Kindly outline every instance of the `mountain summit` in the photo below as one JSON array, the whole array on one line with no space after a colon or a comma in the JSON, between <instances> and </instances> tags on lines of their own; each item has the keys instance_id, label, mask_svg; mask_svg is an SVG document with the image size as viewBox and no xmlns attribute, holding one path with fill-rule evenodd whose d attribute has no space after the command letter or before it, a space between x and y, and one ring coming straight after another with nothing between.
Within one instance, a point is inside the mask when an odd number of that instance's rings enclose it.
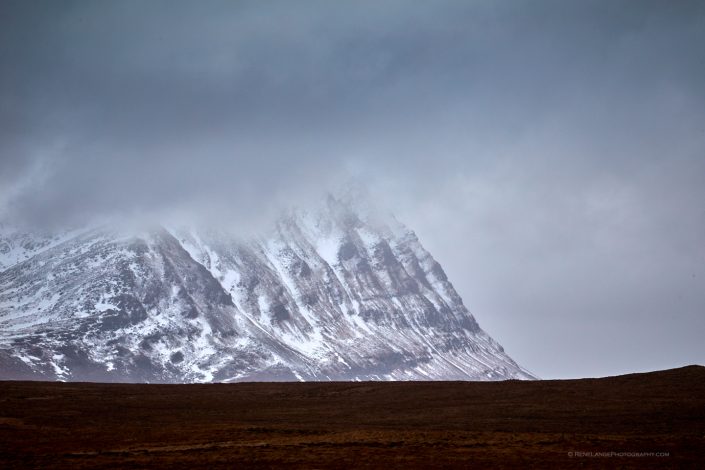
<instances>
[{"instance_id":1,"label":"mountain summit","mask_svg":"<svg viewBox=\"0 0 705 470\"><path fill-rule=\"evenodd\" d=\"M226 231L163 226L131 231L108 224L79 231L44 234L20 233L4 228L0 234L0 379L26 379L121 382L178 382L312 380L476 380L529 379L534 377L519 366L478 325L434 258L424 249L415 234L392 217L382 217L349 202L331 197L316 211L288 211L266 235L244 240Z\"/></svg>"}]
</instances>

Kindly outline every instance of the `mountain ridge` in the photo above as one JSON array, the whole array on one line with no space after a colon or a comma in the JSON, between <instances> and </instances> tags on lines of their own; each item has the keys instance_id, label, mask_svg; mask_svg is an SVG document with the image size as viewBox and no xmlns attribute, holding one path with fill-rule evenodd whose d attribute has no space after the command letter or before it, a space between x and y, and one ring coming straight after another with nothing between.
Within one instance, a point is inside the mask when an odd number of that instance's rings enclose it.
<instances>
[{"instance_id":1,"label":"mountain ridge","mask_svg":"<svg viewBox=\"0 0 705 470\"><path fill-rule=\"evenodd\" d=\"M414 233L393 218L380 219L343 200L330 197L317 211L290 211L264 236L243 240L228 232L156 225L141 231L122 231L103 226L74 233L39 238L35 245L19 243L24 260L0 268L0 374L4 378L25 377L79 380L158 382L195 382L261 380L490 380L534 377L515 363L479 326L437 262L423 247ZM13 238L3 237L0 246L13 257Z\"/></svg>"}]
</instances>

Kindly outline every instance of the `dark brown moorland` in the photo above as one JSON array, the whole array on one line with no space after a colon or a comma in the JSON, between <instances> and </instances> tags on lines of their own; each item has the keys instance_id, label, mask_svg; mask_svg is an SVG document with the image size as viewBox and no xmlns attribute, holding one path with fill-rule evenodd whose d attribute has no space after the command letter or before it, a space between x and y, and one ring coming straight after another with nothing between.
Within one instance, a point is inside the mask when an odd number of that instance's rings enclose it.
<instances>
[{"instance_id":1,"label":"dark brown moorland","mask_svg":"<svg viewBox=\"0 0 705 470\"><path fill-rule=\"evenodd\" d=\"M467 467L578 468L705 468L705 366L692 366L671 370L598 379L522 382L260 383L197 385L159 385L22 382L0 382L0 468L123 468L127 467L194 468L278 468L463 468Z\"/></svg>"}]
</instances>

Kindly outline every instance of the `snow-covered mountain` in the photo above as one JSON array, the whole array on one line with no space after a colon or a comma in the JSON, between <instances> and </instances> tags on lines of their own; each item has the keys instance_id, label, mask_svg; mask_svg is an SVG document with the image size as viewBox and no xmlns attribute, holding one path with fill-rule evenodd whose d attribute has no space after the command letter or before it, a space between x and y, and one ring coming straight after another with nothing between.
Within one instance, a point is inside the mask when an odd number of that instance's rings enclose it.
<instances>
[{"instance_id":1,"label":"snow-covered mountain","mask_svg":"<svg viewBox=\"0 0 705 470\"><path fill-rule=\"evenodd\" d=\"M436 261L422 246L414 233L392 218L382 218L349 202L329 197L319 210L288 212L267 235L243 240L228 232L164 226L126 230L107 224L81 230L51 234L19 233L6 227L0 229L0 379L47 379L92 381L187 382L281 380L466 380L529 379L533 376L516 364L478 325Z\"/></svg>"}]
</instances>

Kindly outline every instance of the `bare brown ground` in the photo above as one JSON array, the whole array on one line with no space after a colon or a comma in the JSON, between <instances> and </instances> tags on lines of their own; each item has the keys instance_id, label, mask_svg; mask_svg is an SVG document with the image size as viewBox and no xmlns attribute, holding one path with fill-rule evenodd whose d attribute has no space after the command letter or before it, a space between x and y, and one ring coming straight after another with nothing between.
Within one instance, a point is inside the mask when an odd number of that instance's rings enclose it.
<instances>
[{"instance_id":1,"label":"bare brown ground","mask_svg":"<svg viewBox=\"0 0 705 470\"><path fill-rule=\"evenodd\" d=\"M470 382L258 383L200 385L150 385L27 382L0 382L0 468L153 468L291 468L511 468L705 468L705 367L693 366L666 371L609 378L556 381L474 383Z\"/></svg>"}]
</instances>

